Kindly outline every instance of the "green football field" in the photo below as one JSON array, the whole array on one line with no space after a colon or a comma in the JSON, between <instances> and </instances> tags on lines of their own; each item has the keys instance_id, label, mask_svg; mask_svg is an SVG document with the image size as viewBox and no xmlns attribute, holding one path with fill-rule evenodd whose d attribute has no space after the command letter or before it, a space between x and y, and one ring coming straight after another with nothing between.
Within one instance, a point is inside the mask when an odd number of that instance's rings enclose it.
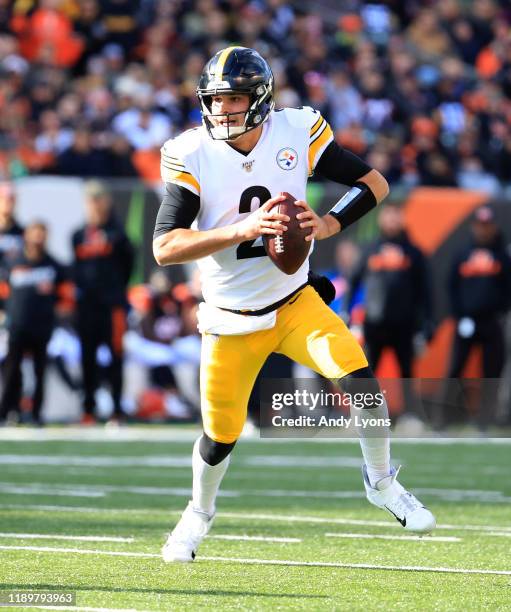
<instances>
[{"instance_id":1,"label":"green football field","mask_svg":"<svg viewBox=\"0 0 511 612\"><path fill-rule=\"evenodd\" d=\"M396 442L393 447L394 463L403 465L400 479L435 512L439 526L432 537L417 538L402 528L392 517L366 503L360 475L360 454L357 442L345 441L331 442L242 440L237 447L219 499L217 521L192 565L163 564L158 555L162 544L189 498L192 432L167 429L127 429L117 434L97 429L67 435L51 428L11 440L4 429L0 443L0 591L76 591L76 607L55 608L75 610L496 610L511 610L511 444L487 441L428 443Z\"/></svg>"}]
</instances>

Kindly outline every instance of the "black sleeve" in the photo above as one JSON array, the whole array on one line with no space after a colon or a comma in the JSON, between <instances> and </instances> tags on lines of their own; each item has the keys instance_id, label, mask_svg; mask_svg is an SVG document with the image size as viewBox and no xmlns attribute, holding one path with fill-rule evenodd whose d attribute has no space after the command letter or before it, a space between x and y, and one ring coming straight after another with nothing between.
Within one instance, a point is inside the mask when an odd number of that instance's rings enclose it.
<instances>
[{"instance_id":1,"label":"black sleeve","mask_svg":"<svg viewBox=\"0 0 511 612\"><path fill-rule=\"evenodd\" d=\"M344 149L334 142L331 142L321 156L316 166L315 171L325 178L344 185L352 186L363 176L373 169L356 155Z\"/></svg>"},{"instance_id":2,"label":"black sleeve","mask_svg":"<svg viewBox=\"0 0 511 612\"><path fill-rule=\"evenodd\" d=\"M200 205L200 197L183 187L170 183L165 183L166 188L164 197L157 216L153 237L154 239L176 228L189 228L195 219L199 211Z\"/></svg>"}]
</instances>

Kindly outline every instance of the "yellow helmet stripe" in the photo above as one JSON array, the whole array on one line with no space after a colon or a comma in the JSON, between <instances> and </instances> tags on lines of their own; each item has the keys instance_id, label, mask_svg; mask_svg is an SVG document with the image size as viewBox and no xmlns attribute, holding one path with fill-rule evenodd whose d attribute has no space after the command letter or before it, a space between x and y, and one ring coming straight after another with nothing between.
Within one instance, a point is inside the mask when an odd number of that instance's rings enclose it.
<instances>
[{"instance_id":1,"label":"yellow helmet stripe","mask_svg":"<svg viewBox=\"0 0 511 612\"><path fill-rule=\"evenodd\" d=\"M227 48L226 48L221 52L216 65L215 70L215 80L222 81L224 67L228 57L233 50L240 47L236 46L232 46Z\"/></svg>"}]
</instances>

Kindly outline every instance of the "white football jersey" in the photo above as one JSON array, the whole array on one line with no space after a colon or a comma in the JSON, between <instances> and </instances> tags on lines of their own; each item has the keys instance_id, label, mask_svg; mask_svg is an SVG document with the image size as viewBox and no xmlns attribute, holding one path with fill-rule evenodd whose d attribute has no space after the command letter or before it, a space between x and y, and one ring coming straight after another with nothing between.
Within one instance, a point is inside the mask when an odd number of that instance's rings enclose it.
<instances>
[{"instance_id":1,"label":"white football jersey","mask_svg":"<svg viewBox=\"0 0 511 612\"><path fill-rule=\"evenodd\" d=\"M333 139L332 129L318 111L306 107L297 109L289 108L273 111L263 126L262 134L255 148L247 155L240 153L223 141L214 141L203 126L188 131L166 142L161 150L161 172L163 181L177 184L200 196L200 210L191 228L201 231L226 226L240 221L272 197L286 191L298 199L305 199L307 182L324 150ZM309 268L308 259L294 275L286 275L277 268L265 253L261 237L222 250L196 261L200 269L204 300L214 306L231 309L260 309L278 301L306 282Z\"/></svg>"}]
</instances>

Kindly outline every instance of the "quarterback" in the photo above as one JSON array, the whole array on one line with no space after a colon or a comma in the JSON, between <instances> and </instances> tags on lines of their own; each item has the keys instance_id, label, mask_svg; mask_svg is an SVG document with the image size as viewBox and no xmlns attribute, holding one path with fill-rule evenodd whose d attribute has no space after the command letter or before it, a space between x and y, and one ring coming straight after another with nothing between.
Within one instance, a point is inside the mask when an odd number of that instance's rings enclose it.
<instances>
[{"instance_id":1,"label":"quarterback","mask_svg":"<svg viewBox=\"0 0 511 612\"><path fill-rule=\"evenodd\" d=\"M201 383L201 407L204 431L193 447L193 495L162 550L164 561L191 562L214 520L216 495L228 466L231 452L244 426L249 396L259 370L272 351L282 354L338 382L348 394L362 388L374 395L380 391L363 352L343 321L332 312L308 281L308 259L293 275L286 275L273 264L262 246L262 235L283 235L289 218L272 207L284 198L277 194L287 191L295 196L301 227L312 228L307 240L322 240L333 236L363 216L386 197L389 185L381 174L335 143L331 128L321 114L309 107L274 109L273 75L267 62L256 51L241 47L229 47L215 54L204 67L197 90L204 124L164 143L161 152L161 171L166 191L157 217L153 246L155 258L161 266L197 260L201 273L204 301L199 310L199 329L202 334ZM397 470L391 467L388 427L382 436L359 433L363 460L363 480L369 502L390 512L406 529L423 534L435 528L435 517L397 481ZM315 172L350 189L325 216L319 217L305 201L307 179ZM385 401L380 407L364 407L361 412L371 419L388 419Z\"/></svg>"}]
</instances>

